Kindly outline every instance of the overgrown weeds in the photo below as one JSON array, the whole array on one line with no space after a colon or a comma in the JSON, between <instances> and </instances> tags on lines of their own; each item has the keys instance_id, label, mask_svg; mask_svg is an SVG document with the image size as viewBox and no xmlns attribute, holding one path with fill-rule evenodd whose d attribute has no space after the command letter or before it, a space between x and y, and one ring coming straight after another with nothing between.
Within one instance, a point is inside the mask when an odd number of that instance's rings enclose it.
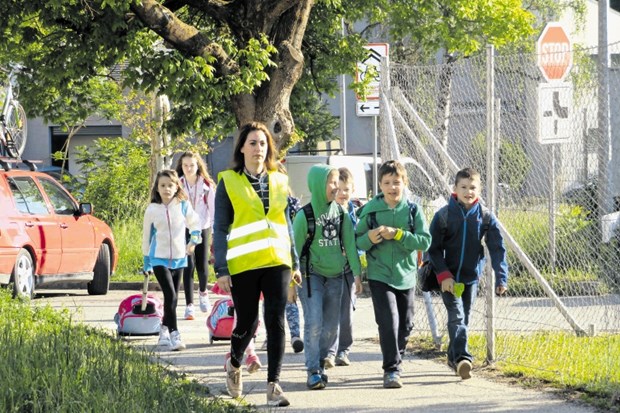
<instances>
[{"instance_id":1,"label":"overgrown weeds","mask_svg":"<svg viewBox=\"0 0 620 413\"><path fill-rule=\"evenodd\" d=\"M256 410L231 404L210 395L209 389L159 364L151 362L148 353L129 347L121 341L115 340L103 331L74 322L68 311L57 311L50 307L31 306L28 301L12 300L8 291L0 290L0 354L0 375L6 385L0 386L0 412L90 412L123 413L128 411L151 412L239 412Z\"/></svg>"}]
</instances>

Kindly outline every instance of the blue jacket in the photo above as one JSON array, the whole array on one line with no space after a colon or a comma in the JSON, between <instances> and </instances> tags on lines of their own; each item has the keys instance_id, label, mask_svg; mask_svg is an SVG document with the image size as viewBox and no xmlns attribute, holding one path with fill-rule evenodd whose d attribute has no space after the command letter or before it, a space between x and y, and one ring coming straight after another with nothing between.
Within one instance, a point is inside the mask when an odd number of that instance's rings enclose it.
<instances>
[{"instance_id":1,"label":"blue jacket","mask_svg":"<svg viewBox=\"0 0 620 413\"><path fill-rule=\"evenodd\" d=\"M444 208L448 208L447 223L444 231L439 211L435 214L430 225L430 232L432 236L432 241L428 251L429 258L436 272L439 283L448 278L453 277L456 282L471 284L476 283L483 270L486 261L482 241L482 227L483 223L481 206L477 203L467 212L453 195ZM508 270L506 258L506 250L496 217L492 213L490 223L486 236L486 244L489 250L492 265L496 278L496 286L507 286Z\"/></svg>"}]
</instances>

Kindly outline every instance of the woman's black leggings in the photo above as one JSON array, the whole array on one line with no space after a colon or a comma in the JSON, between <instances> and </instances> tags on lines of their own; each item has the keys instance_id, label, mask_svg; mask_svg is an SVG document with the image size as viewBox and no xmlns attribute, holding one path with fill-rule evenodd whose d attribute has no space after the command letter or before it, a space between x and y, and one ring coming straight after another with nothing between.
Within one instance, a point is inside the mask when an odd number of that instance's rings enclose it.
<instances>
[{"instance_id":1,"label":"woman's black leggings","mask_svg":"<svg viewBox=\"0 0 620 413\"><path fill-rule=\"evenodd\" d=\"M237 323L231 338L231 362L233 366L240 367L244 353L257 328L259 320L259 301L262 292L264 301L264 320L267 337L268 367L268 382L278 382L283 358L285 343L284 312L287 299L288 284L291 278L291 270L287 265L251 270L231 276L232 284L231 293L235 308Z\"/></svg>"},{"instance_id":2,"label":"woman's black leggings","mask_svg":"<svg viewBox=\"0 0 620 413\"><path fill-rule=\"evenodd\" d=\"M168 327L170 332L177 330L177 319L176 312L178 300L178 293L180 288L180 284L183 272L183 268L171 269L164 266L154 266L153 271L164 296L164 314L162 322L163 325Z\"/></svg>"}]
</instances>

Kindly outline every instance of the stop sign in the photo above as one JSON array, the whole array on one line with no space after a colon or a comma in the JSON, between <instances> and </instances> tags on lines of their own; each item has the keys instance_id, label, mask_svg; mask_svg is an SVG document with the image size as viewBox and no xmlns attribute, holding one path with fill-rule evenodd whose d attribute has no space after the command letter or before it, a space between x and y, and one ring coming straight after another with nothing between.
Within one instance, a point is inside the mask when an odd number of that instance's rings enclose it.
<instances>
[{"instance_id":1,"label":"stop sign","mask_svg":"<svg viewBox=\"0 0 620 413\"><path fill-rule=\"evenodd\" d=\"M568 74L572 65L572 57L571 42L566 32L560 23L548 23L545 27L537 42L538 65L542 73L547 81L562 81Z\"/></svg>"}]
</instances>

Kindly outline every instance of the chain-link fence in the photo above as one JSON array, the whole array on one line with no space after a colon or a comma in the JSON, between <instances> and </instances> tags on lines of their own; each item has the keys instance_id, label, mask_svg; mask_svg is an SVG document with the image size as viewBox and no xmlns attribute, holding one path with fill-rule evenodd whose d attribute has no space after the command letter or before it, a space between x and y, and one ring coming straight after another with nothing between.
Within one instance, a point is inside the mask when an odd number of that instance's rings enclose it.
<instances>
[{"instance_id":1,"label":"chain-link fence","mask_svg":"<svg viewBox=\"0 0 620 413\"><path fill-rule=\"evenodd\" d=\"M509 296L495 300L487 294L486 277L482 280L470 327L490 340L503 334L540 334L546 331L564 332L573 337L620 333L620 239L615 228L619 220L620 173L617 165L620 159L620 114L611 109L610 134L599 126L599 96L601 85L594 50L573 51L574 65L564 83L546 83L537 65L537 56L533 54L495 56L491 53L446 65L414 66L383 61L381 92L381 113L379 121L381 159L411 158L410 189L425 209L429 222L437 208L444 204L451 191L456 170L471 166L481 172L484 186L483 199L499 218L509 252ZM416 306L416 331L431 330L438 341L445 335L446 316L440 297L421 293ZM609 94L613 109L620 95L620 71L612 58L620 52L620 43L608 46L612 59L609 75ZM489 359L518 363L523 348L504 347L489 350ZM534 352L562 351L562 345L554 342L548 349L543 346L526 350ZM609 369L620 367L610 360ZM575 365L578 370L590 367Z\"/></svg>"}]
</instances>

